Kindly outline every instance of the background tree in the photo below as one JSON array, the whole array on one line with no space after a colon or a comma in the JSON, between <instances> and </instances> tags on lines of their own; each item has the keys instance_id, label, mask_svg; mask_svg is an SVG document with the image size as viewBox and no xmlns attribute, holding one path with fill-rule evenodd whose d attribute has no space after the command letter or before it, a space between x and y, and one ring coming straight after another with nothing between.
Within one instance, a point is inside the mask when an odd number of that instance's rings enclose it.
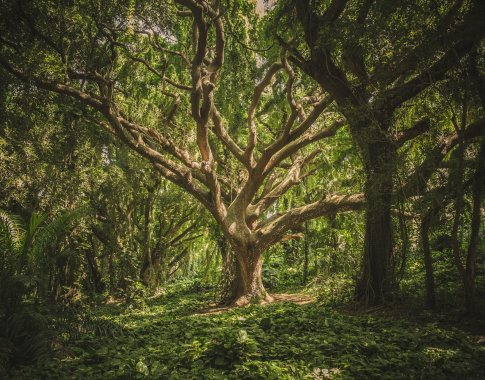
<instances>
[{"instance_id":1,"label":"background tree","mask_svg":"<svg viewBox=\"0 0 485 380\"><path fill-rule=\"evenodd\" d=\"M267 211L273 203L312 171L303 171L312 163L319 152L318 148L307 147L333 135L344 123L333 116L330 108L331 100L318 93L300 100L298 83L284 51L279 62L270 64L255 87L247 110L246 133L231 137L226 126L225 115L218 109L216 90L220 71L222 77L225 49L224 19L218 6L194 1L177 1L180 9L169 3L156 9L142 3L138 9L125 8L122 4L88 4L81 20L72 20L69 15L79 4L64 6L55 10L34 2L29 9L22 9L23 5L10 5L17 18L16 31L5 25L4 54L1 59L3 67L15 76L40 88L76 99L93 110L98 123L151 162L161 175L183 188L205 206L218 222L236 254L239 275L238 288L232 298L236 303L244 303L253 298L269 299L261 280L262 253L270 246L280 241L290 229L297 228L306 220L344 209L361 208L362 196L328 194L308 205L296 207L283 213L268 215ZM286 116L272 136L258 135L255 118L263 93L280 71L285 73L284 90L279 92L286 98ZM32 68L25 68L26 57L37 49L53 59L55 63L48 66L50 79L44 79L45 62L36 61L31 55ZM160 115L158 106L146 125L140 124L142 108L149 113L163 96L173 101L172 107ZM11 44L13 34L21 42L24 32L36 41L29 51ZM176 109L185 106L191 111L191 120L176 117ZM146 89L149 82L159 89L129 96L130 89ZM48 15L45 20L34 19L30 16L34 9ZM226 12L241 12L248 4L242 1L239 6L228 8ZM45 25L55 25L60 34L47 33ZM64 37L72 35L68 49ZM327 114L323 121L317 119L325 110ZM184 123L182 128L172 128L180 122ZM168 21L176 15L178 23ZM178 104L182 96L188 103ZM159 58L163 59L161 69L157 63ZM191 85L183 84L189 76ZM17 24L24 26L18 34Z\"/></svg>"},{"instance_id":2,"label":"background tree","mask_svg":"<svg viewBox=\"0 0 485 380\"><path fill-rule=\"evenodd\" d=\"M290 51L290 60L316 81L335 101L339 110L347 121L362 158L366 180L364 187L366 203L366 226L361 279L357 288L357 296L366 304L379 304L387 298L395 280L391 270L394 250L391 211L394 193L401 191L395 188L395 175L398 164L398 152L407 142L428 131L431 126L424 117L400 130L396 129L396 112L403 107L407 107L412 100L435 83L446 78L447 73L473 51L483 38L483 29L480 24L485 12L483 2L452 1L438 4L432 1L408 1L397 3L382 1L336 1L283 1L278 3L277 17L285 14L287 22L280 23L279 42ZM408 198L415 193L407 193Z\"/></svg>"}]
</instances>

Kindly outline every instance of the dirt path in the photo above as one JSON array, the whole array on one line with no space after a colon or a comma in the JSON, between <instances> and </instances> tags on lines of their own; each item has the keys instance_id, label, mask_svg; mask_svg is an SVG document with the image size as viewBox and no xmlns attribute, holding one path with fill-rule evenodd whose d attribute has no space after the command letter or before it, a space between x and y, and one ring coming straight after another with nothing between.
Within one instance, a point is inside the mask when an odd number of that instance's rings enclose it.
<instances>
[{"instance_id":1,"label":"dirt path","mask_svg":"<svg viewBox=\"0 0 485 380\"><path fill-rule=\"evenodd\" d=\"M271 295L274 299L274 301L270 303L287 302L291 302L298 305L303 305L311 303L315 301L315 298L307 294L303 293L276 293ZM237 308L237 306L227 306L221 307L214 303L209 305L209 307L201 310L192 315L196 315L219 314L232 309ZM268 305L268 303L260 305L263 306Z\"/></svg>"},{"instance_id":2,"label":"dirt path","mask_svg":"<svg viewBox=\"0 0 485 380\"><path fill-rule=\"evenodd\" d=\"M315 298L307 294L303 293L277 293L272 295L274 299L274 302L291 302L300 305L311 303L315 301Z\"/></svg>"}]
</instances>

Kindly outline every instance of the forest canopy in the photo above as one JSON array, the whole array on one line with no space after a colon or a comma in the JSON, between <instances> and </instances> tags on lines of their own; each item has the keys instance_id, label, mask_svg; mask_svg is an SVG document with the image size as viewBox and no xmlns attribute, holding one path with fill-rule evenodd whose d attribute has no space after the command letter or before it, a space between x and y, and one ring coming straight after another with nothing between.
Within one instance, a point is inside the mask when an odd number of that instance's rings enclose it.
<instances>
[{"instance_id":1,"label":"forest canopy","mask_svg":"<svg viewBox=\"0 0 485 380\"><path fill-rule=\"evenodd\" d=\"M218 306L233 307L282 302L281 290L295 289L324 303L363 311L407 307L433 313L446 309L464 313L476 323L484 316L485 274L484 206L485 170L485 83L484 72L485 2L477 0L284 0L272 1L226 0L101 1L93 0L31 1L1 0L0 5L0 311L0 373L36 360L34 355L19 354L33 336L48 342L50 356L53 339L37 335L58 329L61 319L71 329L65 341L75 340L82 314L113 303L144 309L149 299L160 297L158 307L169 308L171 290L182 298L191 292L209 293ZM283 365L280 375L243 376L239 366L260 360L265 341L253 341L243 335L218 337L244 346L244 355L213 362L205 351L204 365L228 371L237 378L286 378L303 378ZM12 333L14 326L27 326L32 315L53 317L53 322L20 338ZM312 378L353 378L364 372L339 371L343 364L335 361L335 371L319 372ZM129 369L147 377L154 369L139 359ZM319 312L314 305L304 318L309 325ZM474 345L471 364L481 352Z\"/></svg>"}]
</instances>

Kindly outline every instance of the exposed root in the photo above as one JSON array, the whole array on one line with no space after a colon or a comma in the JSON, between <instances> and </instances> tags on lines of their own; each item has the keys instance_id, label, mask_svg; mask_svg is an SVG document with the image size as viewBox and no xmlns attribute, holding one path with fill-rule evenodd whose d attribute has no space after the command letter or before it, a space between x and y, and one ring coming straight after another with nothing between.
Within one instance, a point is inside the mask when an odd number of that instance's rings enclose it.
<instances>
[{"instance_id":1,"label":"exposed root","mask_svg":"<svg viewBox=\"0 0 485 380\"><path fill-rule=\"evenodd\" d=\"M246 296L242 296L230 303L226 303L222 305L212 304L207 308L195 313L195 315L218 314L239 307L244 307L250 304L256 304L265 305L276 302L291 302L299 305L303 305L314 302L314 298L306 294L295 293L297 294L283 293L271 295L267 294L263 297L255 297L249 298Z\"/></svg>"},{"instance_id":2,"label":"exposed root","mask_svg":"<svg viewBox=\"0 0 485 380\"><path fill-rule=\"evenodd\" d=\"M241 307L246 306L250 304L266 304L270 303L274 301L273 297L267 293L264 295L249 297L246 295L241 296L235 299L231 304L233 306L237 307Z\"/></svg>"}]
</instances>

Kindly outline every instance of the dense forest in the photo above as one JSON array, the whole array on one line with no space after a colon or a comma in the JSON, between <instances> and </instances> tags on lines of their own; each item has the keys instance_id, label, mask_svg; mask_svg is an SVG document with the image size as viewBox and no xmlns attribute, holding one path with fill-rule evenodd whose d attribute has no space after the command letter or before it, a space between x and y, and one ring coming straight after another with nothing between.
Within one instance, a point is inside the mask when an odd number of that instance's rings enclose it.
<instances>
[{"instance_id":1,"label":"dense forest","mask_svg":"<svg viewBox=\"0 0 485 380\"><path fill-rule=\"evenodd\" d=\"M0 0L0 379L485 379L485 1L471 0Z\"/></svg>"}]
</instances>

